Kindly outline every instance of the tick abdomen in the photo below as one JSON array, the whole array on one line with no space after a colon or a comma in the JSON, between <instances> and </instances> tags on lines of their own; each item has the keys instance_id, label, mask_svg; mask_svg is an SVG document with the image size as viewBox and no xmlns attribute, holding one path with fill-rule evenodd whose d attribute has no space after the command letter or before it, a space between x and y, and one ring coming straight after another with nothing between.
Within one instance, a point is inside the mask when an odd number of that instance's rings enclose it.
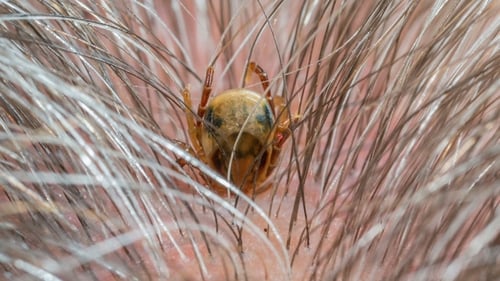
<instances>
[{"instance_id":1,"label":"tick abdomen","mask_svg":"<svg viewBox=\"0 0 500 281\"><path fill-rule=\"evenodd\" d=\"M274 122L274 118L271 107L265 97L246 89L232 89L224 92L215 97L208 105L204 120L204 129L202 133L202 144L208 155L213 154L217 150L222 150L227 153L234 151L242 156L250 154L258 154L271 133ZM237 142L237 146L233 144Z\"/></svg>"}]
</instances>

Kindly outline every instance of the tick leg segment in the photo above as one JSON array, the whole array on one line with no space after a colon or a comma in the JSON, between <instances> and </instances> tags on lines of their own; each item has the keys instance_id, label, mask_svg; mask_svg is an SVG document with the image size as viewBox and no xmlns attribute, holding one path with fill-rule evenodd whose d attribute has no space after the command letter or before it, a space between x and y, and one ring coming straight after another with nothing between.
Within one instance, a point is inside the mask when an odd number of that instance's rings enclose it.
<instances>
[{"instance_id":1,"label":"tick leg segment","mask_svg":"<svg viewBox=\"0 0 500 281\"><path fill-rule=\"evenodd\" d=\"M177 140L173 140L171 141L177 145L177 146L181 147L184 151L188 153L194 157L196 157L196 154L192 147L187 144L187 143ZM189 163L188 162L182 158L178 158L176 162L182 167Z\"/></svg>"},{"instance_id":2,"label":"tick leg segment","mask_svg":"<svg viewBox=\"0 0 500 281\"><path fill-rule=\"evenodd\" d=\"M184 101L186 107L185 112L187 122L188 130L189 137L193 146L195 154L203 161L206 163L206 157L203 149L201 145L199 136L200 136L201 123L199 121L195 123L195 121L191 110L192 104L190 93L188 88L184 88L182 93Z\"/></svg>"},{"instance_id":3,"label":"tick leg segment","mask_svg":"<svg viewBox=\"0 0 500 281\"><path fill-rule=\"evenodd\" d=\"M276 168L279 157L282 147L291 134L292 132L290 128L295 126L301 118L298 114L290 119L282 122L277 126L274 139L272 143L272 154L269 161L270 161L269 166L267 173L268 177L275 168Z\"/></svg>"},{"instance_id":4,"label":"tick leg segment","mask_svg":"<svg viewBox=\"0 0 500 281\"><path fill-rule=\"evenodd\" d=\"M269 88L269 82L267 74L258 64L254 62L250 62L247 69L245 80L247 82L249 81L251 73L253 73L257 74L261 82L261 84L266 94L266 98L268 102L271 107L272 112L274 113L274 103L271 92Z\"/></svg>"},{"instance_id":5,"label":"tick leg segment","mask_svg":"<svg viewBox=\"0 0 500 281\"><path fill-rule=\"evenodd\" d=\"M206 110L206 106L208 102L210 95L212 91L212 84L213 82L214 68L211 66L207 68L207 70L204 85L204 86L200 103L198 107L198 111L197 113L200 118L197 122L197 125L200 126Z\"/></svg>"}]
</instances>

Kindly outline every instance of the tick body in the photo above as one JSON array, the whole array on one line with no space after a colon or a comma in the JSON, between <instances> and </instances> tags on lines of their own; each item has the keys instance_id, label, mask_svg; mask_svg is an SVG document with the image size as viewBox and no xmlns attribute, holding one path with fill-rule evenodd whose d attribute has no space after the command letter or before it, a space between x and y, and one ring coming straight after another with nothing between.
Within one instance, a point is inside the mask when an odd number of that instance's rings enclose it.
<instances>
[{"instance_id":1,"label":"tick body","mask_svg":"<svg viewBox=\"0 0 500 281\"><path fill-rule=\"evenodd\" d=\"M290 134L289 126L297 119L291 121L284 118L277 120L275 110L283 108L282 104L277 102L278 98L273 98L268 89L269 84L266 73L256 64L252 62L248 65L247 77L254 72L259 76L266 95L262 95L247 89L231 89L223 92L209 100L214 71L212 67L208 67L201 100L198 110L198 119L194 120L194 115L191 110L192 104L189 89L184 89L183 96L186 107L186 115L192 147L192 153L247 194L255 194L260 193L268 189L270 185L264 183L275 167L282 146ZM207 184L221 195L226 192L225 188L207 179Z\"/></svg>"}]
</instances>

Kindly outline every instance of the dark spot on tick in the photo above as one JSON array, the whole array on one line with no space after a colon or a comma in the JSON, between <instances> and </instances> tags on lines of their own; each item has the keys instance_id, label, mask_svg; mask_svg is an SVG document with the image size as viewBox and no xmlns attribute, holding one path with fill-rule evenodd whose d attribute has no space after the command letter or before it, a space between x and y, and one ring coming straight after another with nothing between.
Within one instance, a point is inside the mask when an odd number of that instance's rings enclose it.
<instances>
[{"instance_id":1,"label":"dark spot on tick","mask_svg":"<svg viewBox=\"0 0 500 281\"><path fill-rule=\"evenodd\" d=\"M223 120L223 119L216 115L212 107L208 107L205 116L205 120L207 124L208 127L216 128L220 128L222 126Z\"/></svg>"},{"instance_id":2,"label":"dark spot on tick","mask_svg":"<svg viewBox=\"0 0 500 281\"><path fill-rule=\"evenodd\" d=\"M269 129L272 127L273 119L272 113L268 105L266 103L263 107L264 114L260 114L256 116L257 122L263 125L268 129Z\"/></svg>"}]
</instances>

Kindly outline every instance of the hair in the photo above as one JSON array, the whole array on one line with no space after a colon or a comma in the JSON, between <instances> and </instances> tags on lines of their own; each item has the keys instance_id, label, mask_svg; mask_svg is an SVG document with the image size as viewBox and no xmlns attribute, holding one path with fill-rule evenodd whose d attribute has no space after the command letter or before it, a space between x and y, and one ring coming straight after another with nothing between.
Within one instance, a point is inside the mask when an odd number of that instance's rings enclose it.
<instances>
[{"instance_id":1,"label":"hair","mask_svg":"<svg viewBox=\"0 0 500 281\"><path fill-rule=\"evenodd\" d=\"M15 1L0 3L0 275L7 279L86 280L489 280L500 275L499 155L500 98L499 5L493 1L238 1ZM195 110L200 100L206 68L215 67L213 95L226 89L244 87L262 92L258 79L244 83L247 62L256 61L269 75L271 93L283 100L286 108L278 113L283 120L300 116L281 152L278 166L269 179L272 189L256 196L244 194L191 153L182 90L189 86ZM205 179L232 190L237 196L217 195Z\"/></svg>"}]
</instances>

